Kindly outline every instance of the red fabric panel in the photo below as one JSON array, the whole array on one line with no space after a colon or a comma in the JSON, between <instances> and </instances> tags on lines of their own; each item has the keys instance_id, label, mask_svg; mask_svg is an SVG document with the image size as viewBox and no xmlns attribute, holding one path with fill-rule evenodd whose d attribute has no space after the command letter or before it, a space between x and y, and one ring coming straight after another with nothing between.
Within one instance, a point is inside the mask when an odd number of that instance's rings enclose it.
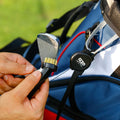
<instances>
[{"instance_id":1,"label":"red fabric panel","mask_svg":"<svg viewBox=\"0 0 120 120\"><path fill-rule=\"evenodd\" d=\"M46 109L45 108L44 115L44 119L42 120L56 120L57 114L50 111ZM59 120L67 120L62 117L60 117Z\"/></svg>"}]
</instances>

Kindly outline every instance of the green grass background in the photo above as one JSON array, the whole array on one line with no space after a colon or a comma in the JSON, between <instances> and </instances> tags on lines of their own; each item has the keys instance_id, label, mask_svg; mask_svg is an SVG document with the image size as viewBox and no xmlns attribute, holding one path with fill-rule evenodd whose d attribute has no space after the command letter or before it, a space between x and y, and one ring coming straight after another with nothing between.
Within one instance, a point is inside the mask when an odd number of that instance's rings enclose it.
<instances>
[{"instance_id":1,"label":"green grass background","mask_svg":"<svg viewBox=\"0 0 120 120\"><path fill-rule=\"evenodd\" d=\"M54 18L58 18L66 12L71 9L81 4L85 1L89 1L87 0L0 0L0 48L4 47L6 45L16 38L19 37L20 37L28 41L32 42L36 39L36 35L42 32L45 32L46 25L50 22L49 21L53 19ZM74 25L74 26L70 32L69 34L70 34L76 29L77 25ZM54 34L58 34L61 32L57 32Z\"/></svg>"}]
</instances>

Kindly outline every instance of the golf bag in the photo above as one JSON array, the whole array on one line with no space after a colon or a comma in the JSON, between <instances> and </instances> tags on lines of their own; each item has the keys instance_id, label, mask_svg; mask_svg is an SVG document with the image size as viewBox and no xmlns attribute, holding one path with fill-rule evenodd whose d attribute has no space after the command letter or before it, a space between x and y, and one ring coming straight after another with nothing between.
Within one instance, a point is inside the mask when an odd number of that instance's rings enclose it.
<instances>
[{"instance_id":1,"label":"golf bag","mask_svg":"<svg viewBox=\"0 0 120 120\"><path fill-rule=\"evenodd\" d=\"M81 6L78 7L68 12L58 19L54 19L47 27L46 33L50 33L62 27L65 27L62 34L59 38L61 43L57 56L58 62L58 68L56 72L52 73L49 77L50 83L50 87L49 94L44 114L44 120L104 120L119 120L120 118L120 78L119 73L120 58L119 53L120 49L120 45L119 38L110 26L106 24L101 13L100 2L94 3L95 2L90 2L89 6L86 7L86 3L82 5L85 10L82 9L86 14L81 15ZM37 46L36 40L33 44L31 44L21 52L23 56L27 59L38 69L40 68L41 64L40 57ZM77 20L86 16L86 17L81 24L80 24L71 37L67 37L66 35L72 23ZM65 19L67 15L68 20ZM85 58L85 62L82 60ZM90 8L86 10L85 8Z\"/></svg>"}]
</instances>

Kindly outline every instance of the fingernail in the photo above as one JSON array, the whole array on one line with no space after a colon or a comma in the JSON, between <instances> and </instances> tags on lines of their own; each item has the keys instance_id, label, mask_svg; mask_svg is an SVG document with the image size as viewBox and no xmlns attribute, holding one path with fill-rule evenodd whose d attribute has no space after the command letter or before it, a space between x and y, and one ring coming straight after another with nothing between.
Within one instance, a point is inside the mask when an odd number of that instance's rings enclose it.
<instances>
[{"instance_id":1,"label":"fingernail","mask_svg":"<svg viewBox=\"0 0 120 120\"><path fill-rule=\"evenodd\" d=\"M33 72L32 74L36 77L40 77L40 71L36 70L38 71Z\"/></svg>"},{"instance_id":2,"label":"fingernail","mask_svg":"<svg viewBox=\"0 0 120 120\"><path fill-rule=\"evenodd\" d=\"M32 72L34 68L32 65L28 65L26 68L26 72Z\"/></svg>"}]
</instances>

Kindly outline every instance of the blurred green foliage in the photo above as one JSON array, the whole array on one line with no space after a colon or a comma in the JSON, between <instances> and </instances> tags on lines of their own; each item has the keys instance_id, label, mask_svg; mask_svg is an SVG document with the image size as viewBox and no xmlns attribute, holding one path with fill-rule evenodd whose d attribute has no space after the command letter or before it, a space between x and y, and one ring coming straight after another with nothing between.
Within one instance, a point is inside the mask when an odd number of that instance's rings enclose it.
<instances>
[{"instance_id":1,"label":"blurred green foliage","mask_svg":"<svg viewBox=\"0 0 120 120\"><path fill-rule=\"evenodd\" d=\"M20 37L31 42L32 42L36 39L36 35L42 32L45 32L46 25L50 22L49 21L53 19L54 18L58 18L66 12L71 9L83 3L85 0L0 0L0 48L4 47L6 45L16 38L19 37ZM73 30L71 32L75 30L73 28ZM87 1L89 0L86 0Z\"/></svg>"}]
</instances>

